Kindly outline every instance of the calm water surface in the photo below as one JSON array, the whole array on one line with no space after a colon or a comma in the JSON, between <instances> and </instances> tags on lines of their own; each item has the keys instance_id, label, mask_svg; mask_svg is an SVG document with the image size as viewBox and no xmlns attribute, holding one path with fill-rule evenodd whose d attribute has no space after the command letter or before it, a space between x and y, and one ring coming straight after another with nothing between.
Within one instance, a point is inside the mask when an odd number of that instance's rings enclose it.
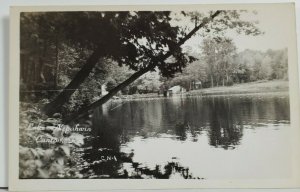
<instances>
[{"instance_id":1,"label":"calm water surface","mask_svg":"<svg viewBox=\"0 0 300 192\"><path fill-rule=\"evenodd\" d=\"M206 97L196 96L191 97L183 96L175 96L171 98L111 102L95 111L93 118L93 134L96 138L89 142L89 148L85 151L84 158L92 164L85 170L93 173L93 178L170 178L225 179L278 178L284 178L289 176L290 166L290 145L289 140L290 122L289 101L287 92L276 94L262 94Z\"/></svg>"}]
</instances>

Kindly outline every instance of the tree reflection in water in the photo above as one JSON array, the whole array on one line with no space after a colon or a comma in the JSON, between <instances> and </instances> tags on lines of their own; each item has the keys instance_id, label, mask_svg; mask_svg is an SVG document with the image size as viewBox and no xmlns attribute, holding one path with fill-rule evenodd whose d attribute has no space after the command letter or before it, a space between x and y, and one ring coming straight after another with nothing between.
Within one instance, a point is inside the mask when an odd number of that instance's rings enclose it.
<instances>
[{"instance_id":1,"label":"tree reflection in water","mask_svg":"<svg viewBox=\"0 0 300 192\"><path fill-rule=\"evenodd\" d=\"M102 149L100 153L99 150L89 149L85 151L84 157L88 163L82 171L86 178L128 178L139 179L148 178L165 179L169 179L172 174L178 173L182 178L187 179L203 179L205 178L195 177L189 172L189 168L183 167L177 162L168 162L162 169L160 165L156 165L154 169L149 168L145 166L141 166L138 162L134 162L132 159L135 153L126 154L121 152L117 152L109 149ZM128 162L134 171L128 170L121 165ZM116 157L116 160L112 157Z\"/></svg>"},{"instance_id":2,"label":"tree reflection in water","mask_svg":"<svg viewBox=\"0 0 300 192\"><path fill-rule=\"evenodd\" d=\"M232 109L228 100L227 98L225 102L223 101L225 100L220 100L220 98L213 98L209 103L211 109L210 122L209 136L210 140L210 145L217 147L221 147L225 149L229 148L234 149L236 145L238 145L243 134L243 125L238 123L234 122L234 118L233 116ZM240 118L237 113L236 115L235 113L235 118Z\"/></svg>"},{"instance_id":3,"label":"tree reflection in water","mask_svg":"<svg viewBox=\"0 0 300 192\"><path fill-rule=\"evenodd\" d=\"M114 127L113 124L109 123L103 114L103 109L99 109L94 114L97 120L93 122L93 134L98 136L90 140L85 145L89 146L84 152L83 158L86 160L87 164L82 171L86 178L132 178L139 179L146 178L169 179L172 174L178 173L183 179L204 179L199 177L193 177L189 170L189 168L181 166L180 163L172 161L161 167L161 165L156 165L154 169L149 168L146 166L141 165L137 162L134 162L132 158L134 155L133 151L128 154L120 152L120 145L128 141L127 135L124 130L119 127ZM185 124L179 124L175 126L176 133L182 137L179 138L184 140L186 138L185 131L187 127ZM123 163L129 163L134 170L133 172L123 168Z\"/></svg>"},{"instance_id":4,"label":"tree reflection in water","mask_svg":"<svg viewBox=\"0 0 300 192\"><path fill-rule=\"evenodd\" d=\"M174 175L187 179L192 178L202 179L197 176L193 176L189 167L185 167L180 160L170 159L151 167L144 163L135 161L135 155L133 150L127 154L120 148L138 137L145 141L150 138L160 138L164 136L171 140L178 140L184 145L189 142L198 142L198 137L203 134L207 136L209 145L216 148L222 148L226 150L234 150L241 142L243 135L244 129L256 129L262 124L269 124L273 126L281 122L285 122L289 123L289 104L288 97L263 97L259 96L255 97L239 97L220 96L216 97L175 97L168 99L163 99L144 101L123 101L115 103L111 103L95 111L92 120L93 134L94 138L89 140L86 144L86 149L82 158L89 162L84 166L83 173L88 178L170 178Z\"/></svg>"}]
</instances>

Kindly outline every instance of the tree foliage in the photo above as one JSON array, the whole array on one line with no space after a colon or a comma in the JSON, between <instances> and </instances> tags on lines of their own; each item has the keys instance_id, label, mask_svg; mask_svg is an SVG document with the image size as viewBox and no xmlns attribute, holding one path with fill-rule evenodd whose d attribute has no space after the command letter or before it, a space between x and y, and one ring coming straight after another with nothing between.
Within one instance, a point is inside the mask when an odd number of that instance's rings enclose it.
<instances>
[{"instance_id":1,"label":"tree foliage","mask_svg":"<svg viewBox=\"0 0 300 192\"><path fill-rule=\"evenodd\" d=\"M264 52L248 49L241 52L238 52L232 40L225 37L226 38L216 38L218 39L210 38L204 39L201 45L201 52L195 53L188 53L199 59L198 60L190 64L184 69L182 73L176 73L173 78L163 78L161 79L166 87L172 87L170 86L180 85L184 87L188 90L196 88L193 84L195 82L201 82L202 87L229 86L235 83L240 83L264 80L282 79L285 80L288 78L288 64L287 49L277 50L268 50Z\"/></svg>"},{"instance_id":2,"label":"tree foliage","mask_svg":"<svg viewBox=\"0 0 300 192\"><path fill-rule=\"evenodd\" d=\"M216 37L222 36L226 30L235 30L239 33L257 35L261 33L254 22L241 20L241 15L245 11L219 11L198 12L142 11L100 12L37 12L21 14L21 45L23 74L21 75L24 86L36 90L37 85L43 83L41 89L48 91L50 87L55 90L64 87L62 93L57 91L49 97L51 103L46 105L44 110L48 115L61 110L62 105L68 102L73 94L88 79L96 79L105 69L105 61L112 60L115 64L115 68L126 66L131 70L136 71L135 75L123 83L116 82L110 96L118 92L116 89L123 89L148 71L158 70L162 76L169 78L180 72L190 63L194 62L196 58L183 51L182 45L194 35L198 34L204 36L214 35ZM34 80L27 81L28 75L35 76ZM99 83L105 79L100 76ZM97 64L99 70L93 70Z\"/></svg>"}]
</instances>

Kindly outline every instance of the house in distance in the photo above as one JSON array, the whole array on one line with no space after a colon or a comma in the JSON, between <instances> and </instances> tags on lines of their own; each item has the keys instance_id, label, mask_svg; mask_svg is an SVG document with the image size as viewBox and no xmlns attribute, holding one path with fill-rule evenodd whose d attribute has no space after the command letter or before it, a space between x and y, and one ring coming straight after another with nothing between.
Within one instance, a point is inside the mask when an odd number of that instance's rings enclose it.
<instances>
[{"instance_id":1,"label":"house in distance","mask_svg":"<svg viewBox=\"0 0 300 192\"><path fill-rule=\"evenodd\" d=\"M177 86L174 86L168 89L168 95L171 96L174 94L181 94L186 92L186 89L183 87L179 85L175 85Z\"/></svg>"}]
</instances>

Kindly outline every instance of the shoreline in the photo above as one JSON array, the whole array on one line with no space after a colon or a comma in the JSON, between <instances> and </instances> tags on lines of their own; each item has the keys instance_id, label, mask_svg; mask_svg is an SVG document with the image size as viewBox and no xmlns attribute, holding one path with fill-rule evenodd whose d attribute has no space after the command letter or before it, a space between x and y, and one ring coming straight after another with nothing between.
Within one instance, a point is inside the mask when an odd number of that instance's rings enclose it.
<instances>
[{"instance_id":1,"label":"shoreline","mask_svg":"<svg viewBox=\"0 0 300 192\"><path fill-rule=\"evenodd\" d=\"M119 97L111 99L112 102L118 101L139 100L164 99L173 98L185 96L187 97L192 96L204 96L202 97L211 96L235 96L244 95L273 94L288 94L289 88L288 81L280 80L274 80L272 81L259 81L247 83L236 84L232 86L218 87L200 89L196 90L192 90L187 92L176 94L172 96L164 97L162 94L158 95L157 93L141 94L127 95L123 95Z\"/></svg>"}]
</instances>

